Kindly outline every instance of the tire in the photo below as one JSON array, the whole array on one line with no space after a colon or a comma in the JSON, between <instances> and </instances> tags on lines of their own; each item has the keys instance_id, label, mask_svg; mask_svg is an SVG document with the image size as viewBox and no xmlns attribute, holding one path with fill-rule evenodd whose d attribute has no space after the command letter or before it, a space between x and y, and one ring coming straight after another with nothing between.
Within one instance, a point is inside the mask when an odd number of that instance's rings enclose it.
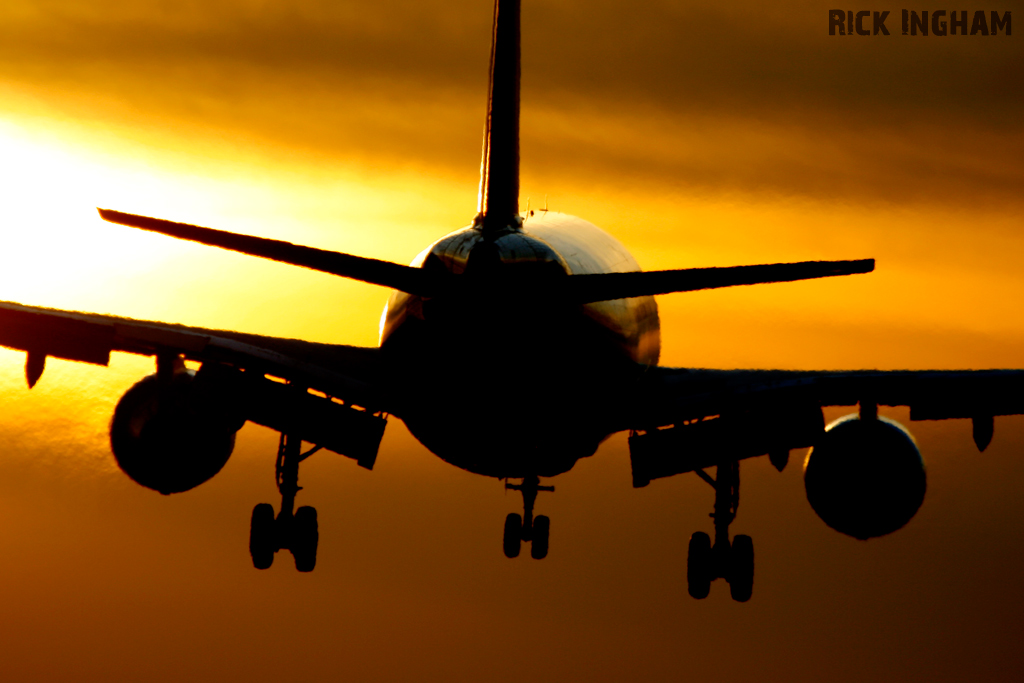
<instances>
[{"instance_id":1,"label":"tire","mask_svg":"<svg viewBox=\"0 0 1024 683\"><path fill-rule=\"evenodd\" d=\"M510 513L506 518L504 527L503 544L504 555L509 558L515 558L520 554L522 527L522 516L516 513Z\"/></svg>"},{"instance_id":2,"label":"tire","mask_svg":"<svg viewBox=\"0 0 1024 683\"><path fill-rule=\"evenodd\" d=\"M547 516L541 515L534 518L533 529L533 537L531 545L531 557L538 560L545 558L548 552L550 520Z\"/></svg>"},{"instance_id":3,"label":"tire","mask_svg":"<svg viewBox=\"0 0 1024 683\"><path fill-rule=\"evenodd\" d=\"M318 543L318 522L315 508L308 506L303 506L296 511L292 523L292 551L296 568L300 572L311 572L315 568Z\"/></svg>"},{"instance_id":4,"label":"tire","mask_svg":"<svg viewBox=\"0 0 1024 683\"><path fill-rule=\"evenodd\" d=\"M251 518L249 548L254 567L262 570L267 569L272 565L276 548L274 547L275 516L273 507L269 504L261 503L254 507Z\"/></svg>"},{"instance_id":5,"label":"tire","mask_svg":"<svg viewBox=\"0 0 1024 683\"><path fill-rule=\"evenodd\" d=\"M710 591L711 578L710 574L711 556L711 544L710 537L705 532L696 532L690 537L688 549L687 574L687 582L689 595L696 599L703 599L707 597Z\"/></svg>"},{"instance_id":6,"label":"tire","mask_svg":"<svg viewBox=\"0 0 1024 683\"><path fill-rule=\"evenodd\" d=\"M753 581L754 565L754 556L753 545L751 537L746 535L737 535L733 541L730 553L730 574L729 579L731 596L735 601L746 602L751 598Z\"/></svg>"}]
</instances>

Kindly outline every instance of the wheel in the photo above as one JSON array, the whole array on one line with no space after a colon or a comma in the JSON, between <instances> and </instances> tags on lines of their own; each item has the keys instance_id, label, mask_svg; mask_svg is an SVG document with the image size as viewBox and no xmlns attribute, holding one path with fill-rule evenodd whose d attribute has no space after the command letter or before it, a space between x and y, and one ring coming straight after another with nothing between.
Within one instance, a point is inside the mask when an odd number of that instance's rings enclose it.
<instances>
[{"instance_id":1,"label":"wheel","mask_svg":"<svg viewBox=\"0 0 1024 683\"><path fill-rule=\"evenodd\" d=\"M516 513L510 513L506 518L504 527L503 544L504 554L509 558L514 558L518 556L520 551L522 528L522 516Z\"/></svg>"},{"instance_id":2,"label":"wheel","mask_svg":"<svg viewBox=\"0 0 1024 683\"><path fill-rule=\"evenodd\" d=\"M541 515L534 518L533 529L533 537L531 547L531 557L534 559L543 559L548 554L548 548L550 521L547 516Z\"/></svg>"},{"instance_id":3,"label":"wheel","mask_svg":"<svg viewBox=\"0 0 1024 683\"><path fill-rule=\"evenodd\" d=\"M707 597L710 591L711 575L711 544L710 537L705 532L695 532L690 538L688 550L687 575L688 592L694 599L703 599Z\"/></svg>"},{"instance_id":4,"label":"wheel","mask_svg":"<svg viewBox=\"0 0 1024 683\"><path fill-rule=\"evenodd\" d=\"M275 551L274 543L275 519L274 509L270 504L262 503L254 507L251 518L249 548L254 567L258 569L267 569L272 565Z\"/></svg>"},{"instance_id":5,"label":"wheel","mask_svg":"<svg viewBox=\"0 0 1024 683\"><path fill-rule=\"evenodd\" d=\"M310 572L315 568L318 543L318 527L317 514L315 508L308 506L303 506L296 511L292 524L292 540L291 549L295 562L296 569L301 572Z\"/></svg>"},{"instance_id":6,"label":"wheel","mask_svg":"<svg viewBox=\"0 0 1024 683\"><path fill-rule=\"evenodd\" d=\"M746 535L737 535L733 541L730 553L730 565L729 574L730 592L733 599L740 602L745 602L749 600L752 594L752 590L754 567L754 551L751 537Z\"/></svg>"}]
</instances>

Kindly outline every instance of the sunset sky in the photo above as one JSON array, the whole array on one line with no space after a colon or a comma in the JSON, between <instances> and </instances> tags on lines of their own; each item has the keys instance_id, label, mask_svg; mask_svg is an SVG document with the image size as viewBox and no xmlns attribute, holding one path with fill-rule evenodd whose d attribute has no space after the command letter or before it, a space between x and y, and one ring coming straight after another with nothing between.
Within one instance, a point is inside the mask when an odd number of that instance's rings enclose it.
<instances>
[{"instance_id":1,"label":"sunset sky","mask_svg":"<svg viewBox=\"0 0 1024 683\"><path fill-rule=\"evenodd\" d=\"M392 419L373 473L326 452L303 464L299 501L320 511L321 548L316 572L300 576L284 552L266 573L252 569L247 550L248 517L255 502L279 502L272 478L277 434L249 424L223 473L194 491L166 498L129 482L109 455L106 423L120 394L152 369L151 360L117 355L108 369L51 360L37 388L25 389L22 353L0 350L0 442L7 466L0 480L0 676L9 680L389 680L500 681L625 680L1018 680L1024 617L1024 417L997 418L994 443L982 456L972 447L969 422L909 423L928 462L929 492L918 516L893 536L861 543L825 528L805 500L798 453L782 475L760 460L744 462L737 532L753 535L757 560L754 597L734 604L723 581L700 603L685 594L686 541L693 530L711 531L712 490L691 474L632 490L625 437L616 435L539 498L539 511L552 517L551 553L543 562L502 557L502 518L521 504L496 482L446 466ZM1024 24L1012 36L901 36L899 5L849 9L889 10L889 36L828 36L828 4L808 0L787 4L523 0L522 204L577 214L615 235L647 269L823 259L877 258L873 275L660 297L664 365L729 368L1024 368ZM3 198L0 300L347 344L374 345L387 290L103 223L99 206L407 263L432 240L470 222L475 212L493 7L489 0L228 1L16 0L0 4L0 194ZM1023 12L1017 0L975 9Z\"/></svg>"}]
</instances>

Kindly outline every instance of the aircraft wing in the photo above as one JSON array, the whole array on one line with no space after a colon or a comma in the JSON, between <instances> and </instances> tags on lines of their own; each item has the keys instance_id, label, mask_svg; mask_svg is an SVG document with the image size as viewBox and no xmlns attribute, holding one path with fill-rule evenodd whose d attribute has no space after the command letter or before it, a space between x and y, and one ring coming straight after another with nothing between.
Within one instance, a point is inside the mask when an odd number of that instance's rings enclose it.
<instances>
[{"instance_id":1,"label":"aircraft wing","mask_svg":"<svg viewBox=\"0 0 1024 683\"><path fill-rule=\"evenodd\" d=\"M211 378L205 386L216 386L220 399L240 405L242 417L281 431L285 430L334 451L356 458L363 466L372 467L385 419L378 414L385 409L377 381L378 349L318 343L102 315L27 306L9 302L0 302L0 346L27 351L26 375L30 388L41 377L47 356L107 366L111 352L116 351L157 357L158 370L162 365L172 371L185 359L204 363L197 377ZM366 434L365 444L338 440L343 432ZM287 380L288 386L271 378Z\"/></svg>"},{"instance_id":2,"label":"aircraft wing","mask_svg":"<svg viewBox=\"0 0 1024 683\"><path fill-rule=\"evenodd\" d=\"M112 351L154 356L165 354L180 355L190 360L219 362L301 383L310 388L369 407L379 403L372 384L376 367L377 349L325 344L102 315L27 306L10 302L0 302L0 346L26 351L31 355L52 357L107 366Z\"/></svg>"},{"instance_id":3,"label":"aircraft wing","mask_svg":"<svg viewBox=\"0 0 1024 683\"><path fill-rule=\"evenodd\" d=\"M634 484L642 486L651 479L714 465L725 449L742 458L812 446L822 428L821 407L866 405L872 411L879 406L909 406L911 420L969 418L973 421L975 442L982 451L992 438L993 416L1024 414L1024 370L912 371L806 371L651 368L640 381L627 428L634 432L630 444L634 462ZM679 455L685 449L690 455Z\"/></svg>"}]
</instances>

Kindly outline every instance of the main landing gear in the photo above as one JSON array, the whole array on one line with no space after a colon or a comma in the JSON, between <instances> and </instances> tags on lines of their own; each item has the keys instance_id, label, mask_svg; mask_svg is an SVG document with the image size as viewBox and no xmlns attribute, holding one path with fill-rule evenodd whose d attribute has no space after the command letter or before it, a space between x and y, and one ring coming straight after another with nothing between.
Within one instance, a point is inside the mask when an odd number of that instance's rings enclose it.
<instances>
[{"instance_id":1,"label":"main landing gear","mask_svg":"<svg viewBox=\"0 0 1024 683\"><path fill-rule=\"evenodd\" d=\"M688 551L687 574L688 593L694 598L703 599L709 595L711 581L722 577L729 583L731 596L735 601L744 602L750 599L752 591L754 564L753 544L749 536L737 534L730 545L729 536L729 525L735 518L739 496L739 461L719 463L715 479L699 469L694 471L716 489L714 511L710 516L714 519L715 537L713 546L709 535L703 532L696 532L690 538Z\"/></svg>"},{"instance_id":2,"label":"main landing gear","mask_svg":"<svg viewBox=\"0 0 1024 683\"><path fill-rule=\"evenodd\" d=\"M293 512L296 494L302 488L297 485L299 464L321 448L315 447L305 453L301 453L301 439L282 433L280 441L276 467L276 480L282 499L280 514L275 517L273 506L263 502L254 507L251 519L249 548L254 566L258 569L267 569L272 565L276 552L286 548L292 553L297 571L310 573L315 567L318 542L318 523L315 507L303 506Z\"/></svg>"},{"instance_id":3,"label":"main landing gear","mask_svg":"<svg viewBox=\"0 0 1024 683\"><path fill-rule=\"evenodd\" d=\"M522 484L505 484L506 489L519 491L523 494L524 514L510 513L505 520L503 543L504 554L510 559L519 556L522 541L531 542L531 558L542 559L547 556L548 548L550 521L546 515L533 516L533 508L539 491L554 492L554 486L540 486L538 476L524 477Z\"/></svg>"}]
</instances>

